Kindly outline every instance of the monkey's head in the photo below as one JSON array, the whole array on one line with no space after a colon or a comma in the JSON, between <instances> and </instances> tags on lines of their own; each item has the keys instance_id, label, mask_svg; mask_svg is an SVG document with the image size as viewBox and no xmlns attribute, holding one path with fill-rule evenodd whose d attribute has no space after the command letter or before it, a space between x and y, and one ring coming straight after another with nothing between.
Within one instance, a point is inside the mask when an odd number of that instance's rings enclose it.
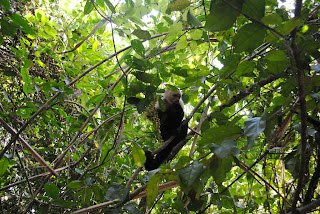
<instances>
[{"instance_id":1,"label":"monkey's head","mask_svg":"<svg viewBox=\"0 0 320 214\"><path fill-rule=\"evenodd\" d=\"M178 104L182 101L180 101L182 94L180 90L178 88L176 92L169 89L166 89L165 93L164 94L164 99L169 103L167 104L171 104L175 103Z\"/></svg>"}]
</instances>

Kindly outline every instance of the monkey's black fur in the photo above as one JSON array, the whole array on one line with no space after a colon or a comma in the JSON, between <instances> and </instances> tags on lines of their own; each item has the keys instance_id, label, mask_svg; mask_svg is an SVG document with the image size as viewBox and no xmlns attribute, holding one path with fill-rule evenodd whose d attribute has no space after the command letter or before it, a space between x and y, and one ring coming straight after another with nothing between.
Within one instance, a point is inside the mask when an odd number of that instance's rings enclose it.
<instances>
[{"instance_id":1,"label":"monkey's black fur","mask_svg":"<svg viewBox=\"0 0 320 214\"><path fill-rule=\"evenodd\" d=\"M177 103L173 103L168 105L164 113L159 109L157 109L158 116L160 120L160 129L162 138L164 142L168 140L171 136L175 136L171 142L161 151L154 157L150 151L145 151L146 158L145 169L149 171L158 168L167 158L171 152L174 147L182 140L186 137L188 128L188 124L186 123L182 125L182 120L184 116L184 112L181 104Z\"/></svg>"}]
</instances>

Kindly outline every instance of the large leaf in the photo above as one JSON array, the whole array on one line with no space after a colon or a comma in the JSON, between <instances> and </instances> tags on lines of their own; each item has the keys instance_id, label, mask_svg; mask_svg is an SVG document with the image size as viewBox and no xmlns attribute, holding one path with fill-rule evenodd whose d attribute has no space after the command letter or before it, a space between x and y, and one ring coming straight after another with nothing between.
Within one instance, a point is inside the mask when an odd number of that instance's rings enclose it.
<instances>
[{"instance_id":1,"label":"large leaf","mask_svg":"<svg viewBox=\"0 0 320 214\"><path fill-rule=\"evenodd\" d=\"M132 40L131 41L131 45L132 47L135 51L137 53L141 56L144 57L145 55L145 49L141 41L136 39Z\"/></svg>"},{"instance_id":2,"label":"large leaf","mask_svg":"<svg viewBox=\"0 0 320 214\"><path fill-rule=\"evenodd\" d=\"M235 156L239 154L240 154L240 150L239 150L235 141L231 140L226 140L219 144L215 144L215 143L211 145L211 151L216 155L221 158L226 158L229 156L227 155Z\"/></svg>"},{"instance_id":3,"label":"large leaf","mask_svg":"<svg viewBox=\"0 0 320 214\"><path fill-rule=\"evenodd\" d=\"M145 71L150 69L153 68L153 64L146 60L142 60L135 57L136 56L128 55L130 56L126 56L125 59L126 64L130 66L130 67L138 70Z\"/></svg>"},{"instance_id":4,"label":"large leaf","mask_svg":"<svg viewBox=\"0 0 320 214\"><path fill-rule=\"evenodd\" d=\"M171 4L171 11L181 11L188 7L191 3L189 0L176 0L172 3Z\"/></svg>"},{"instance_id":5,"label":"large leaf","mask_svg":"<svg viewBox=\"0 0 320 214\"><path fill-rule=\"evenodd\" d=\"M151 37L151 33L150 35L149 31L138 29L136 29L131 33L136 36L140 39L142 39L146 40L150 38Z\"/></svg>"},{"instance_id":6,"label":"large leaf","mask_svg":"<svg viewBox=\"0 0 320 214\"><path fill-rule=\"evenodd\" d=\"M238 65L241 59L241 56L237 54L231 54L233 55L229 55L223 62L223 67L219 72L222 77L227 77L230 73L235 71L236 70L237 70Z\"/></svg>"},{"instance_id":7,"label":"large leaf","mask_svg":"<svg viewBox=\"0 0 320 214\"><path fill-rule=\"evenodd\" d=\"M210 172L215 181L218 185L220 185L225 181L226 175L231 169L232 167L232 159L231 157L224 159L218 158L214 156L211 161L209 166L210 168Z\"/></svg>"},{"instance_id":8,"label":"large leaf","mask_svg":"<svg viewBox=\"0 0 320 214\"><path fill-rule=\"evenodd\" d=\"M12 20L15 24L20 26L22 31L29 34L34 35L35 33L33 29L31 28L26 20L18 14L16 13L15 13L11 15L11 18Z\"/></svg>"},{"instance_id":9,"label":"large leaf","mask_svg":"<svg viewBox=\"0 0 320 214\"><path fill-rule=\"evenodd\" d=\"M201 26L202 25L200 21L190 12L190 9L187 14L187 22L193 27Z\"/></svg>"},{"instance_id":10,"label":"large leaf","mask_svg":"<svg viewBox=\"0 0 320 214\"><path fill-rule=\"evenodd\" d=\"M152 176L147 185L147 191L146 189L147 195L147 203L149 207L152 205L158 194L158 187L160 183L161 179L161 176L157 174L156 174Z\"/></svg>"},{"instance_id":11,"label":"large leaf","mask_svg":"<svg viewBox=\"0 0 320 214\"><path fill-rule=\"evenodd\" d=\"M229 29L233 25L236 20L236 19L239 14L239 12L238 12L232 8L222 0L218 0L216 1L212 1L211 0L212 4L210 8L210 13L205 24L205 29L212 32L221 31ZM233 5L240 10L241 10L243 1L239 0L229 0L228 2Z\"/></svg>"},{"instance_id":12,"label":"large leaf","mask_svg":"<svg viewBox=\"0 0 320 214\"><path fill-rule=\"evenodd\" d=\"M60 190L59 189L54 183L46 183L44 187L44 189L47 195L52 198L57 198L59 195Z\"/></svg>"},{"instance_id":13,"label":"large leaf","mask_svg":"<svg viewBox=\"0 0 320 214\"><path fill-rule=\"evenodd\" d=\"M255 63L252 61L243 61L242 64L241 62L237 68L237 72L236 70L235 75L240 76L246 75L247 74L248 76L252 76L254 68L255 68Z\"/></svg>"},{"instance_id":14,"label":"large leaf","mask_svg":"<svg viewBox=\"0 0 320 214\"><path fill-rule=\"evenodd\" d=\"M87 15L94 9L94 6L91 0L87 0L84 8L84 14Z\"/></svg>"},{"instance_id":15,"label":"large leaf","mask_svg":"<svg viewBox=\"0 0 320 214\"><path fill-rule=\"evenodd\" d=\"M241 28L233 39L233 45L235 48L235 52L239 53L245 51L252 51L256 48L263 43L266 33L266 29L262 26L258 24L254 23L251 23L246 25Z\"/></svg>"},{"instance_id":16,"label":"large leaf","mask_svg":"<svg viewBox=\"0 0 320 214\"><path fill-rule=\"evenodd\" d=\"M10 4L11 3L7 0L1 0L0 3L0 4L4 9L5 11L9 11L11 7Z\"/></svg>"},{"instance_id":17,"label":"large leaf","mask_svg":"<svg viewBox=\"0 0 320 214\"><path fill-rule=\"evenodd\" d=\"M232 139L239 136L241 133L242 132L240 127L236 126L217 126L219 127L214 127L207 130L203 133L203 136L200 141L200 144L204 146L208 146L214 144L212 143L218 144L227 139Z\"/></svg>"},{"instance_id":18,"label":"large leaf","mask_svg":"<svg viewBox=\"0 0 320 214\"><path fill-rule=\"evenodd\" d=\"M264 115L261 117L256 117L247 119L244 123L244 132L247 137L248 141L248 144L247 149L251 149L253 146L253 141L263 132L266 127L266 114L262 114Z\"/></svg>"},{"instance_id":19,"label":"large leaf","mask_svg":"<svg viewBox=\"0 0 320 214\"><path fill-rule=\"evenodd\" d=\"M200 177L205 170L206 168L203 164L198 162L199 161L194 161L192 164L181 170L180 170L178 175L179 177L179 181L180 185L188 189L188 188L192 187L195 183L199 182Z\"/></svg>"},{"instance_id":20,"label":"large leaf","mask_svg":"<svg viewBox=\"0 0 320 214\"><path fill-rule=\"evenodd\" d=\"M77 189L83 186L84 186L84 185L83 181L78 180L74 180L72 181L69 183L68 183L66 187L73 189Z\"/></svg>"},{"instance_id":21,"label":"large leaf","mask_svg":"<svg viewBox=\"0 0 320 214\"><path fill-rule=\"evenodd\" d=\"M105 194L105 198L108 200L114 200L119 199L117 200L122 201L126 199L128 192L129 192L127 188L123 187L119 184L115 184L115 185L110 187Z\"/></svg>"},{"instance_id":22,"label":"large leaf","mask_svg":"<svg viewBox=\"0 0 320 214\"><path fill-rule=\"evenodd\" d=\"M255 18L255 19L259 20L263 17L264 17L265 12L265 8L266 2L265 0L245 0L245 3L243 5L243 11L248 15L251 17Z\"/></svg>"},{"instance_id":23,"label":"large leaf","mask_svg":"<svg viewBox=\"0 0 320 214\"><path fill-rule=\"evenodd\" d=\"M137 166L142 167L146 160L146 157L144 151L139 146L135 145L134 145L132 149L132 150L134 161L137 165Z\"/></svg>"}]
</instances>

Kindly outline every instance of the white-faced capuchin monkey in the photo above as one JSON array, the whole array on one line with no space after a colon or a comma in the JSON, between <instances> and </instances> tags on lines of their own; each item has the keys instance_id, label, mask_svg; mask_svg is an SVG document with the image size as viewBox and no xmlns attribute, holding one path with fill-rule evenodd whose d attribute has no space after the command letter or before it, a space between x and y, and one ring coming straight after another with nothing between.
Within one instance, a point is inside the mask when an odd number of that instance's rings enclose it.
<instances>
[{"instance_id":1,"label":"white-faced capuchin monkey","mask_svg":"<svg viewBox=\"0 0 320 214\"><path fill-rule=\"evenodd\" d=\"M188 128L188 123L182 123L184 116L184 104L181 98L182 93L179 89L175 92L171 90L167 89L166 90L162 99L164 102L166 108L164 112L161 109L158 101L155 106L158 116L160 120L160 128L161 136L164 142L168 140L170 137L174 136L171 142L161 151L154 157L151 152L147 150L145 151L146 159L145 167L147 171L153 170L159 167L167 158L171 152L174 147L182 140L186 137Z\"/></svg>"}]
</instances>

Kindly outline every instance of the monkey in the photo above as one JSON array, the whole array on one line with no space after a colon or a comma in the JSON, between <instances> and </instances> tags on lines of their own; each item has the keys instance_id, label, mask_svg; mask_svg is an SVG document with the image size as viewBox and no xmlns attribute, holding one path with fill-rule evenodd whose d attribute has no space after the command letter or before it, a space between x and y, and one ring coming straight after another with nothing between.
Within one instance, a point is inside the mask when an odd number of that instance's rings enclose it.
<instances>
[{"instance_id":1,"label":"monkey","mask_svg":"<svg viewBox=\"0 0 320 214\"><path fill-rule=\"evenodd\" d=\"M174 147L182 140L186 137L188 128L188 124L182 121L184 117L184 104L181 98L182 94L179 89L175 92L169 89L166 89L162 99L165 104L165 111L161 110L159 102L155 103L155 108L157 112L158 116L160 120L160 131L162 139L165 143L169 138L173 137L172 141L161 151L154 157L150 151L146 150L145 152L146 160L145 165L145 169L149 171L153 170L159 167L167 158L171 152Z\"/></svg>"}]
</instances>

